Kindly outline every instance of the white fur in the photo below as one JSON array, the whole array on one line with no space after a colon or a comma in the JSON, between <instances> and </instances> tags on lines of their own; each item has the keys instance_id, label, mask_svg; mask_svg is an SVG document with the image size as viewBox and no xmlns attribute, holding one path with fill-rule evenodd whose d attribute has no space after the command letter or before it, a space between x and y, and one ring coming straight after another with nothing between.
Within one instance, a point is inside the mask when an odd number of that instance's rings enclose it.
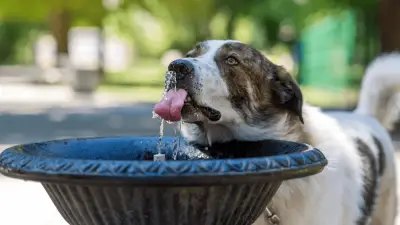
<instances>
[{"instance_id":1,"label":"white fur","mask_svg":"<svg viewBox=\"0 0 400 225\"><path fill-rule=\"evenodd\" d=\"M274 197L271 203L271 208L280 216L282 225L292 225L296 224L301 225L351 225L355 224L360 215L359 203L362 203L362 194L363 186L361 161L356 148L351 140L344 132L336 120L322 113L319 109L306 105L304 108L305 131L312 135L312 145L323 151L329 163L327 167L324 171L317 175L305 178L285 181Z\"/></svg>"},{"instance_id":2,"label":"white fur","mask_svg":"<svg viewBox=\"0 0 400 225\"><path fill-rule=\"evenodd\" d=\"M386 128L398 118L393 116L387 121L378 112L377 107L386 107L379 103L383 93L389 88L400 87L400 54L392 54L379 58L371 64L367 71L364 79L359 103L357 108L353 113L341 112L327 114L307 104L303 107L304 125L303 131L311 137L310 144L322 151L328 160L329 164L322 172L316 175L304 178L285 181L274 197L269 207L280 217L281 225L355 225L361 214L360 207L363 203L363 165L356 146L351 137L356 137L361 139L370 146L376 156L378 151L371 138L373 133L382 142L386 158L386 168L381 178L375 210L370 221L375 225L393 225L396 212L396 180L394 148L388 133L378 122L385 123ZM227 86L219 73L214 57L220 47L230 41L209 41L207 53L197 58L197 62L189 58L195 66L197 81L203 84L201 94L197 96L196 101L216 109L222 113L222 119L218 122L224 124L223 128L211 123L204 125L208 127L207 141L212 141L236 138L240 140L259 140L269 138L292 140L298 140L297 134L287 135L286 115L282 115L281 120L276 122L276 126L268 129L263 129L248 125L243 120L233 108L227 98L228 94ZM182 129L184 137L197 139L191 136L191 128L189 124ZM376 120L370 116L376 117L380 122Z\"/></svg>"},{"instance_id":3,"label":"white fur","mask_svg":"<svg viewBox=\"0 0 400 225\"><path fill-rule=\"evenodd\" d=\"M356 111L358 113L372 116L378 119L387 129L391 129L393 124L398 118L399 109L398 98L390 98L399 90L400 76L400 66L399 61L400 57L400 53L393 53L389 54L383 55L374 60L367 69L365 77L362 83L363 88L361 90L359 102Z\"/></svg>"}]
</instances>

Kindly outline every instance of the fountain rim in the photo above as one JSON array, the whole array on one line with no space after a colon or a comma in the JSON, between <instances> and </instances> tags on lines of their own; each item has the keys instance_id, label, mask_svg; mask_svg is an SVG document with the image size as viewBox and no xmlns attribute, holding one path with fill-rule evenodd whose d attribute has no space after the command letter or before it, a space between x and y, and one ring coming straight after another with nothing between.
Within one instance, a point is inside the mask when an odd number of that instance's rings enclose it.
<instances>
[{"instance_id":1,"label":"fountain rim","mask_svg":"<svg viewBox=\"0 0 400 225\"><path fill-rule=\"evenodd\" d=\"M221 183L244 183L243 176L248 182L279 181L307 176L319 173L328 164L327 160L321 151L307 144L299 143L305 146L305 151L279 155L247 158L225 159L179 160L157 161L143 160L98 160L55 158L42 157L23 154L18 148L24 145L17 145L6 149L0 155L0 173L6 176L20 179L38 181L43 182L109 184L158 185L199 185ZM98 137L94 138L85 138L85 140L91 139L124 138L128 137ZM62 142L68 140L79 140L79 138L50 141L51 142ZM45 141L31 144L46 143Z\"/></svg>"}]
</instances>

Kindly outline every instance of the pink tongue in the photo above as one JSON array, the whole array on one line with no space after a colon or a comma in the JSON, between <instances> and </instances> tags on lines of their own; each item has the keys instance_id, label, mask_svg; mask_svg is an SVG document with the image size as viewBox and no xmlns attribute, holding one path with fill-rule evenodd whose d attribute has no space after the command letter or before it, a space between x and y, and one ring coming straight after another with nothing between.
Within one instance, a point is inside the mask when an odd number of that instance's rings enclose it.
<instances>
[{"instance_id":1,"label":"pink tongue","mask_svg":"<svg viewBox=\"0 0 400 225\"><path fill-rule=\"evenodd\" d=\"M154 112L158 115L163 119L165 120L174 122L175 121L179 121L181 118L181 111L183 107L185 99L187 95L187 94L186 90L180 89L176 91L172 90L171 90L166 93L166 98L163 99L158 103L154 106Z\"/></svg>"}]
</instances>

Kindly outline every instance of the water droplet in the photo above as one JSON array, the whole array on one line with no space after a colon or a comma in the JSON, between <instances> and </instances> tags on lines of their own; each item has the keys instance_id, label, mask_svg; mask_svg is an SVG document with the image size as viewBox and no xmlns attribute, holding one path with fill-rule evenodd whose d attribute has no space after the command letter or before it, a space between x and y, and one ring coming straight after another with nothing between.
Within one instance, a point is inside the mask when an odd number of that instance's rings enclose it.
<instances>
[{"instance_id":1,"label":"water droplet","mask_svg":"<svg viewBox=\"0 0 400 225\"><path fill-rule=\"evenodd\" d=\"M153 110L152 113L152 118L158 118L159 117Z\"/></svg>"}]
</instances>

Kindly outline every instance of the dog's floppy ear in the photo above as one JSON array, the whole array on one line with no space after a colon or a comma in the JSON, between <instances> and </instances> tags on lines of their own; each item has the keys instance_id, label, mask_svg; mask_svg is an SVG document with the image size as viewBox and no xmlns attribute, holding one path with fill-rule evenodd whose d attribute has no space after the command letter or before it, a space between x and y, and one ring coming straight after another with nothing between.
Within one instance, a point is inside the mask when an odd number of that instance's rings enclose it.
<instances>
[{"instance_id":1,"label":"dog's floppy ear","mask_svg":"<svg viewBox=\"0 0 400 225\"><path fill-rule=\"evenodd\" d=\"M303 97L299 86L287 71L283 67L279 66L274 66L273 73L270 77L270 83L272 91L272 99L278 106L287 110L291 112L298 117L300 121L304 124L302 113Z\"/></svg>"}]
</instances>

